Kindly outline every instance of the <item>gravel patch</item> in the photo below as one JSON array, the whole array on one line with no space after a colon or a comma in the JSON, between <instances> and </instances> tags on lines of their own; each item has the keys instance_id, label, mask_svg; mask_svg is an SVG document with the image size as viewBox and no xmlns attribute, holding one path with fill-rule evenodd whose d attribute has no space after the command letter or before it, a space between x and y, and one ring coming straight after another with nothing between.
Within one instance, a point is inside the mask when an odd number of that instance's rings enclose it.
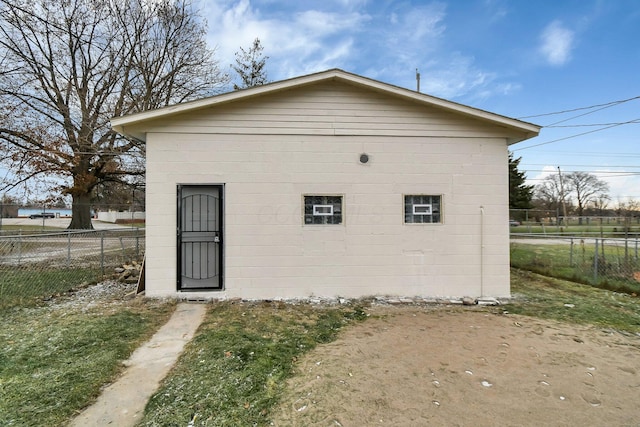
<instances>
[{"instance_id":1,"label":"gravel patch","mask_svg":"<svg viewBox=\"0 0 640 427\"><path fill-rule=\"evenodd\" d=\"M84 312L97 308L105 308L122 305L135 295L136 284L119 282L114 280L109 280L81 288L53 298L47 302L47 306L53 311L62 310L70 310Z\"/></svg>"}]
</instances>

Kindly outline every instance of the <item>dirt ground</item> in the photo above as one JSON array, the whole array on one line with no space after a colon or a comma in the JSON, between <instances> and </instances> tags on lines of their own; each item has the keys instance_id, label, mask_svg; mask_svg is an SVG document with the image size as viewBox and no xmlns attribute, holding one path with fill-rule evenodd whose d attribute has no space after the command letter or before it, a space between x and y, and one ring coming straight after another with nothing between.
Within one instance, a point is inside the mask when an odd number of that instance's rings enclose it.
<instances>
[{"instance_id":1,"label":"dirt ground","mask_svg":"<svg viewBox=\"0 0 640 427\"><path fill-rule=\"evenodd\" d=\"M521 316L470 309L415 307L380 307L371 309L371 319L345 330L337 341L317 348L298 362L298 373L288 383L289 395L275 414L275 426L496 426L640 426L640 337L597 328L560 323Z\"/></svg>"}]
</instances>

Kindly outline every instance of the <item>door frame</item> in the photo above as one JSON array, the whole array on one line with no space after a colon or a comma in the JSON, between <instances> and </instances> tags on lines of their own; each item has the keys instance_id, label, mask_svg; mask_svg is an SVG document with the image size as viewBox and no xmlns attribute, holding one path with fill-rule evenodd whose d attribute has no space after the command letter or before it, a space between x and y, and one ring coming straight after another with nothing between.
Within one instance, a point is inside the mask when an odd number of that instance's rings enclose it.
<instances>
[{"instance_id":1,"label":"door frame","mask_svg":"<svg viewBox=\"0 0 640 427\"><path fill-rule=\"evenodd\" d=\"M225 227L224 215L225 187L225 183L203 184L200 183L196 184L177 184L177 193L176 197L177 201L176 236L177 249L176 256L176 288L178 292L194 292L203 291L207 292L214 291L224 291L225 287L224 245ZM218 286L209 287L189 288L182 287L182 241L181 237L182 207L182 190L185 188L195 188L197 187L216 187L219 192L220 201L217 214L219 221L219 251L218 255L219 269L219 273Z\"/></svg>"}]
</instances>

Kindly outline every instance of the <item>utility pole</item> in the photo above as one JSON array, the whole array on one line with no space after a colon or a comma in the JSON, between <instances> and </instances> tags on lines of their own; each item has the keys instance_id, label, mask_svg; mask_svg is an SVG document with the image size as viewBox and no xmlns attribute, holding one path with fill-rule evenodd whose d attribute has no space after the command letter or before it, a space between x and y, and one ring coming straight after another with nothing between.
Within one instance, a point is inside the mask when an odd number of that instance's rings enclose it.
<instances>
[{"instance_id":1,"label":"utility pole","mask_svg":"<svg viewBox=\"0 0 640 427\"><path fill-rule=\"evenodd\" d=\"M565 223L567 214L565 200L563 185L563 181L560 167L558 165L557 169L558 169L560 188L560 195L562 204L563 212L563 223Z\"/></svg>"}]
</instances>

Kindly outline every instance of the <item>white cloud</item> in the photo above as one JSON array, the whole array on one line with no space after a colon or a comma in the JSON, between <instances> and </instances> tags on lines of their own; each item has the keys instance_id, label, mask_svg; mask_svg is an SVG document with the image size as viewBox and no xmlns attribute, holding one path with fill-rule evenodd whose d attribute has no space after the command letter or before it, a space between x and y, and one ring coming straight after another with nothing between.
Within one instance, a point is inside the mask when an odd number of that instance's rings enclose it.
<instances>
[{"instance_id":1,"label":"white cloud","mask_svg":"<svg viewBox=\"0 0 640 427\"><path fill-rule=\"evenodd\" d=\"M478 69L474 66L473 58L456 53L447 58L445 63L436 68L435 72L426 74L424 84L425 92L430 93L437 94L442 97L449 98L460 96L478 88L487 87L488 83L495 79L495 74L486 72Z\"/></svg>"},{"instance_id":2,"label":"white cloud","mask_svg":"<svg viewBox=\"0 0 640 427\"><path fill-rule=\"evenodd\" d=\"M551 175L558 173L557 166L548 166L543 167L541 171L537 174L531 177L526 177L528 178L526 184L529 185L536 185L543 181L546 178Z\"/></svg>"},{"instance_id":3,"label":"white cloud","mask_svg":"<svg viewBox=\"0 0 640 427\"><path fill-rule=\"evenodd\" d=\"M517 90L519 86L508 82L501 82L497 74L480 68L473 57L449 48L446 44L446 4L437 1L417 6L401 3L375 4L360 0L334 0L321 6L312 2L312 7L301 3L292 8L267 0L199 0L209 25L209 43L217 48L216 55L225 71L235 62L235 54L240 47L247 48L257 36L264 47L264 54L268 56L267 69L269 79L277 80L333 68L340 68L404 87L415 88L415 69L419 69L422 75L421 90L432 95L448 98L463 98L467 102Z\"/></svg>"},{"instance_id":4,"label":"white cloud","mask_svg":"<svg viewBox=\"0 0 640 427\"><path fill-rule=\"evenodd\" d=\"M340 42L329 51L318 49L318 54L304 61L300 61L300 58L291 58L283 59L280 63L280 73L289 77L303 75L338 67L344 59L349 57L353 47L352 40L345 40Z\"/></svg>"},{"instance_id":5,"label":"white cloud","mask_svg":"<svg viewBox=\"0 0 640 427\"><path fill-rule=\"evenodd\" d=\"M569 61L571 56L571 51L574 44L574 32L562 26L561 21L552 21L543 31L540 37L541 43L539 51L550 65L559 66L563 65Z\"/></svg>"},{"instance_id":6,"label":"white cloud","mask_svg":"<svg viewBox=\"0 0 640 427\"><path fill-rule=\"evenodd\" d=\"M404 51L410 49L429 49L435 46L439 39L446 29L444 23L444 19L446 15L446 8L444 4L438 3L433 3L426 6L409 8L402 10L395 10L388 15L385 20L389 23L375 32L382 38L381 42L393 51Z\"/></svg>"},{"instance_id":7,"label":"white cloud","mask_svg":"<svg viewBox=\"0 0 640 427\"><path fill-rule=\"evenodd\" d=\"M477 66L473 57L457 52L452 52L438 55L439 59L423 63L419 70L421 75L421 92L448 99L464 97L464 102L473 102L485 99L498 94L503 95L512 93L520 89L520 85L508 82L500 82L499 77L496 73L484 70ZM397 77L399 81L406 81L403 86L413 88L415 84L410 69L405 69L406 79L402 80ZM418 64L423 58L417 58Z\"/></svg>"},{"instance_id":8,"label":"white cloud","mask_svg":"<svg viewBox=\"0 0 640 427\"><path fill-rule=\"evenodd\" d=\"M369 45L376 46L376 52L370 53L367 59L368 67L365 71L367 76L385 81L392 82L396 85L412 89L416 87L415 73L416 67L421 75L420 88L421 92L449 99L464 98L464 102L473 102L499 94L506 94L519 90L520 86L516 83L500 81L500 76L495 72L483 69L477 63L474 57L458 50L451 50L447 42L447 7L438 1L421 7L397 8L387 12L384 18L385 24L382 28L370 30Z\"/></svg>"},{"instance_id":9,"label":"white cloud","mask_svg":"<svg viewBox=\"0 0 640 427\"><path fill-rule=\"evenodd\" d=\"M306 36L320 41L327 36L344 35L356 32L358 28L364 21L368 20L368 16L357 13L341 14L343 13L331 13L313 10L308 10L295 15L292 24L297 30L299 36Z\"/></svg>"},{"instance_id":10,"label":"white cloud","mask_svg":"<svg viewBox=\"0 0 640 427\"><path fill-rule=\"evenodd\" d=\"M359 7L364 6L368 3L368 0L335 0L337 3L345 7L350 9L354 9Z\"/></svg>"},{"instance_id":11,"label":"white cloud","mask_svg":"<svg viewBox=\"0 0 640 427\"><path fill-rule=\"evenodd\" d=\"M497 22L502 20L506 18L509 14L508 9L503 0L484 0L483 5L490 14L490 22Z\"/></svg>"},{"instance_id":12,"label":"white cloud","mask_svg":"<svg viewBox=\"0 0 640 427\"><path fill-rule=\"evenodd\" d=\"M235 62L235 54L241 46L247 48L257 36L264 47L264 53L270 58L267 64L269 78L277 80L336 67L344 67L344 63L353 55L353 34L366 22L370 19L368 15L355 12L328 12L311 9L302 11L266 16L248 0L226 1L221 0L216 2L205 2L204 8L209 24L209 41L212 46L217 46L217 56L223 69Z\"/></svg>"},{"instance_id":13,"label":"white cloud","mask_svg":"<svg viewBox=\"0 0 640 427\"><path fill-rule=\"evenodd\" d=\"M622 202L627 202L630 200L637 200L640 198L640 194L637 194L636 189L640 188L640 176L628 174L617 169L615 171L605 170L599 170L593 174L604 181L609 185L609 194L611 198L610 206L615 206Z\"/></svg>"}]
</instances>

